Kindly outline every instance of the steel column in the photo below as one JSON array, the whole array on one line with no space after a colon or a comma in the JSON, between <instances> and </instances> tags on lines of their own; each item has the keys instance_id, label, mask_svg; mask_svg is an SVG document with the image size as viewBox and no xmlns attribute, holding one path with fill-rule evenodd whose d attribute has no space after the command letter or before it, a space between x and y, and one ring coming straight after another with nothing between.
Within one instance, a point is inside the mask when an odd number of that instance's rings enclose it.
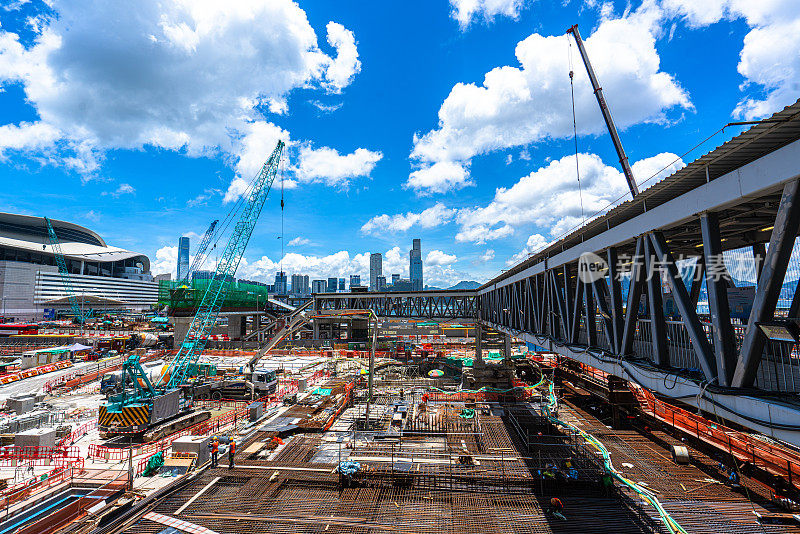
<instances>
[{"instance_id":1,"label":"steel column","mask_svg":"<svg viewBox=\"0 0 800 534\"><path fill-rule=\"evenodd\" d=\"M629 287L627 304L620 353L623 357L632 353L634 336L638 319L639 304L641 299L643 285L646 272L644 265L644 238L638 237L636 243L636 247L634 256L632 260L631 273L631 279Z\"/></svg>"},{"instance_id":2,"label":"steel column","mask_svg":"<svg viewBox=\"0 0 800 534\"><path fill-rule=\"evenodd\" d=\"M658 264L654 254L652 245L648 239L645 245L647 295L648 299L648 310L651 321L651 340L653 352L653 359L656 366L667 367L671 364L667 344L667 327L663 307L661 271L657 268Z\"/></svg>"},{"instance_id":3,"label":"steel column","mask_svg":"<svg viewBox=\"0 0 800 534\"><path fill-rule=\"evenodd\" d=\"M616 247L612 247L607 250L607 255L609 270L611 317L613 337L612 347L615 353L619 354L621 351L622 331L623 325L623 314L621 290L621 283L619 277L619 261Z\"/></svg>"},{"instance_id":4,"label":"steel column","mask_svg":"<svg viewBox=\"0 0 800 534\"><path fill-rule=\"evenodd\" d=\"M704 213L700 218L704 253L706 285L708 296L709 310L712 320L713 336L718 382L721 386L729 386L732 378L736 363L736 349L734 333L730 318L730 312L727 293L727 282L718 269L711 267L716 263L722 263L722 246L719 227L719 219L717 213Z\"/></svg>"},{"instance_id":5,"label":"steel column","mask_svg":"<svg viewBox=\"0 0 800 534\"><path fill-rule=\"evenodd\" d=\"M673 294L684 324L688 332L691 342L707 380L710 380L716 376L716 366L708 340L697 315L696 309L692 304L682 279L679 274L673 257L667 246L663 235L659 232L655 232L650 235L650 241L656 254L665 268L673 289Z\"/></svg>"},{"instance_id":6,"label":"steel column","mask_svg":"<svg viewBox=\"0 0 800 534\"><path fill-rule=\"evenodd\" d=\"M790 257L800 225L800 202L798 196L800 181L795 180L785 185L772 232L768 250L758 282L755 298L740 351L732 383L734 387L751 387L756 375L765 343L765 339L757 325L760 322L772 320Z\"/></svg>"}]
</instances>

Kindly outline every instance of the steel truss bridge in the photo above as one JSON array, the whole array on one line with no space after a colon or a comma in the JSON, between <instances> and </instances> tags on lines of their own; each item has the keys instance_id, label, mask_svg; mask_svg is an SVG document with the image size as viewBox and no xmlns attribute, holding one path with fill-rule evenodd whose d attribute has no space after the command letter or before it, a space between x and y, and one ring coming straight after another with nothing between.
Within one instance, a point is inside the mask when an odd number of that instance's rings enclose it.
<instances>
[{"instance_id":1,"label":"steel truss bridge","mask_svg":"<svg viewBox=\"0 0 800 534\"><path fill-rule=\"evenodd\" d=\"M664 396L692 405L711 414L800 446L800 346L788 334L800 320L800 291L796 291L799 265L789 268L800 225L800 101L754 126L651 187L586 224L473 291L324 294L315 295L315 309L373 309L378 316L469 319L641 385ZM594 253L607 263L608 271L596 277L578 273L586 253ZM757 282L751 289L742 289L738 269L748 261Z\"/></svg>"},{"instance_id":2,"label":"steel truss bridge","mask_svg":"<svg viewBox=\"0 0 800 534\"><path fill-rule=\"evenodd\" d=\"M476 298L476 290L437 290L436 291L410 292L329 293L314 294L314 309L318 312L336 310L361 310L372 309L378 317L425 318L432 318L475 321L477 317Z\"/></svg>"}]
</instances>

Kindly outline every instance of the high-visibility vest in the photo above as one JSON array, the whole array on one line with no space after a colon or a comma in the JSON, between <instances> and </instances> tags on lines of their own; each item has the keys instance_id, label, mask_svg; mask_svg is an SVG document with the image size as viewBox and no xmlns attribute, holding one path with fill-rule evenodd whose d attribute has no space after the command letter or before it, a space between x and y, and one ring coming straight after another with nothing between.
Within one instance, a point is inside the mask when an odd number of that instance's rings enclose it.
<instances>
[{"instance_id":1,"label":"high-visibility vest","mask_svg":"<svg viewBox=\"0 0 800 534\"><path fill-rule=\"evenodd\" d=\"M236 450L236 444L233 440L232 442L231 440L229 450L231 455L235 454Z\"/></svg>"},{"instance_id":2,"label":"high-visibility vest","mask_svg":"<svg viewBox=\"0 0 800 534\"><path fill-rule=\"evenodd\" d=\"M212 450L213 453L217 453L218 451L219 445L218 441L214 441L213 443Z\"/></svg>"}]
</instances>

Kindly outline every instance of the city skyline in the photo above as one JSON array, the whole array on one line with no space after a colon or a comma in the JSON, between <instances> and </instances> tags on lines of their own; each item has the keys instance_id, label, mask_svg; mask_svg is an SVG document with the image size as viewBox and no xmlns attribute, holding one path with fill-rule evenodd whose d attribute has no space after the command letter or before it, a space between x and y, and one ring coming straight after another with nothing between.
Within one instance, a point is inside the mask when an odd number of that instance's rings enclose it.
<instances>
[{"instance_id":1,"label":"city skyline","mask_svg":"<svg viewBox=\"0 0 800 534\"><path fill-rule=\"evenodd\" d=\"M283 176L285 233L281 236L280 194L273 190L240 267L239 276L264 279L276 270L303 271L313 277L365 275L371 250L383 253L385 272L409 276L406 244L412 236L425 240L425 283L441 287L464 279L484 281L565 232L625 194L625 181L585 73L563 32L578 23L639 182L666 167L650 184L740 132L743 127L729 126L690 153L685 152L727 123L766 116L800 97L798 63L774 40L756 39L760 35L779 35L776 24L796 24L800 14L774 3L739 3L700 14L685 1L507 2L508 11L478 1L457 16L454 2L358 5L322 1L247 3L211 15L220 23L220 35L169 33L166 28L195 28L210 3L191 11L148 0L105 9L103 3L77 4L33 0L11 3L0 14L0 95L0 160L4 182L0 203L10 213L41 215L91 226L109 241L152 257L152 274L177 273L177 233L197 241L211 221L227 213L279 137L288 142ZM570 96L569 57L574 65L575 108L582 190L578 189ZM415 39L407 39L405 20L423 21ZM243 27L235 23L236 13L254 22ZM295 60L279 61L275 49ZM119 77L120 64L132 71Z\"/></svg>"}]
</instances>

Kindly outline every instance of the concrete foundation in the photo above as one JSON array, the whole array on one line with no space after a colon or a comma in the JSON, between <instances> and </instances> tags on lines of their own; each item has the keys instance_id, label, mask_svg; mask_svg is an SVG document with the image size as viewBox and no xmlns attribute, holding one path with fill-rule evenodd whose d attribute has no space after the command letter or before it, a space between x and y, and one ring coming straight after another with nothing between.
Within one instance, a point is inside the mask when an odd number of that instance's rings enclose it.
<instances>
[{"instance_id":1,"label":"concrete foundation","mask_svg":"<svg viewBox=\"0 0 800 534\"><path fill-rule=\"evenodd\" d=\"M56 429L33 429L15 434L14 442L15 446L26 447L24 446L43 447L54 447L56 440Z\"/></svg>"},{"instance_id":2,"label":"concrete foundation","mask_svg":"<svg viewBox=\"0 0 800 534\"><path fill-rule=\"evenodd\" d=\"M44 397L43 395L35 395L32 394L28 395L23 395L11 397L7 400L7 410L16 412L17 416L33 410L35 404L42 401Z\"/></svg>"},{"instance_id":3,"label":"concrete foundation","mask_svg":"<svg viewBox=\"0 0 800 534\"><path fill-rule=\"evenodd\" d=\"M490 387L500 389L508 389L512 387L512 381L514 377L514 371L513 367L504 363L487 363L482 360L474 359L472 367L463 367L462 380L461 385L463 389L479 389L483 387Z\"/></svg>"},{"instance_id":4,"label":"concrete foundation","mask_svg":"<svg viewBox=\"0 0 800 534\"><path fill-rule=\"evenodd\" d=\"M184 452L197 454L197 460L195 465L199 466L208 461L210 457L209 444L211 437L191 436L184 436L173 441L172 446L174 452Z\"/></svg>"}]
</instances>

